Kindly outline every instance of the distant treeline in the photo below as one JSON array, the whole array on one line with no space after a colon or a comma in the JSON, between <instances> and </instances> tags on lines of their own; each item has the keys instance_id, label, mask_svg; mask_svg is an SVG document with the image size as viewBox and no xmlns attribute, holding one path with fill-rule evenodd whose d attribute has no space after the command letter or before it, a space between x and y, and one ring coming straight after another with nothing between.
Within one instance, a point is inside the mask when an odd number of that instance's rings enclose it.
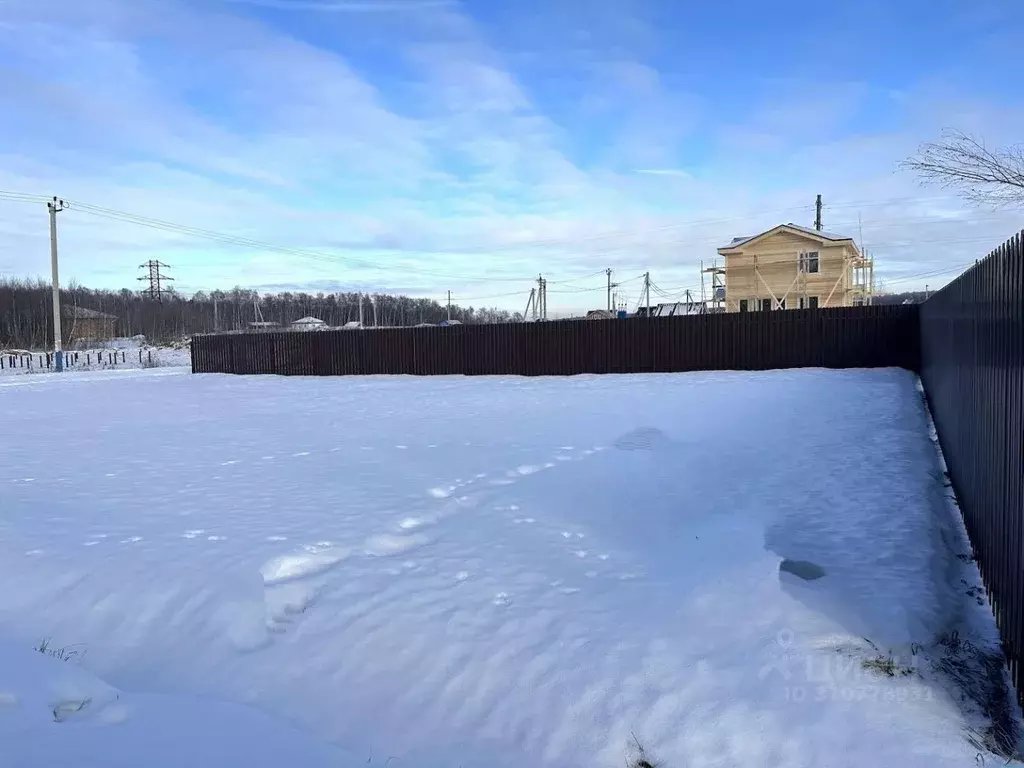
<instances>
[{"instance_id":1,"label":"distant treeline","mask_svg":"<svg viewBox=\"0 0 1024 768\"><path fill-rule=\"evenodd\" d=\"M145 335L151 343L166 343L199 333L248 329L250 323L258 320L287 324L302 317L313 316L332 326L340 326L359 319L360 293L311 294L289 292L259 295L254 291L238 288L228 291L200 292L189 298L170 293L158 301L147 295L125 289L118 291L89 289L72 285L61 291L62 307L76 306L116 316L115 330L117 336ZM0 280L0 348L44 348L52 345L52 293L49 285L41 281ZM364 325L374 325L374 304L377 325L408 326L423 323L435 324L448 318L447 307L433 300L378 294L372 296L364 294L362 298ZM494 323L517 319L518 315L503 310L467 308L451 305L451 319L466 323ZM64 339L67 343L68 323L62 322Z\"/></svg>"},{"instance_id":2,"label":"distant treeline","mask_svg":"<svg viewBox=\"0 0 1024 768\"><path fill-rule=\"evenodd\" d=\"M929 295L922 291L911 291L899 293L879 293L874 295L873 302L875 304L887 305L908 303L923 303Z\"/></svg>"}]
</instances>

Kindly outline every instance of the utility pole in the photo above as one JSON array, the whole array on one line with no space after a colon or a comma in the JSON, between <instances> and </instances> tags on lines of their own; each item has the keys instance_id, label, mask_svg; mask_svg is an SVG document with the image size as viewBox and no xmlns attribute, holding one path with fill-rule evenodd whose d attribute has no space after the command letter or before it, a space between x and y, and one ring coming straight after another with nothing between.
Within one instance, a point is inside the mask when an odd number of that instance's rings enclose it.
<instances>
[{"instance_id":1,"label":"utility pole","mask_svg":"<svg viewBox=\"0 0 1024 768\"><path fill-rule=\"evenodd\" d=\"M547 319L546 294L546 282L542 275L538 275L538 283L536 303L539 314L539 319L543 321Z\"/></svg>"},{"instance_id":2,"label":"utility pole","mask_svg":"<svg viewBox=\"0 0 1024 768\"><path fill-rule=\"evenodd\" d=\"M215 290L212 295L213 301L214 330L214 334L215 333L219 332L218 300L217 292Z\"/></svg>"},{"instance_id":3,"label":"utility pole","mask_svg":"<svg viewBox=\"0 0 1024 768\"><path fill-rule=\"evenodd\" d=\"M608 311L613 311L613 300L612 289L618 287L618 284L612 282L612 268L608 268L605 270L607 278L607 307Z\"/></svg>"},{"instance_id":4,"label":"utility pole","mask_svg":"<svg viewBox=\"0 0 1024 768\"><path fill-rule=\"evenodd\" d=\"M163 287L162 283L173 281L173 278L161 273L161 268L166 269L170 266L157 260L150 260L139 266L140 269L147 269L147 275L137 278L140 281L149 281L149 288L142 292L148 294L150 298L162 301L162 294L169 291Z\"/></svg>"},{"instance_id":5,"label":"utility pole","mask_svg":"<svg viewBox=\"0 0 1024 768\"><path fill-rule=\"evenodd\" d=\"M359 325L361 329L364 324L363 298L363 295L360 291L359 296L359 302L358 306L359 312Z\"/></svg>"},{"instance_id":6,"label":"utility pole","mask_svg":"<svg viewBox=\"0 0 1024 768\"><path fill-rule=\"evenodd\" d=\"M650 279L649 272L645 272L644 279L644 289L646 297L646 317L650 318Z\"/></svg>"},{"instance_id":7,"label":"utility pole","mask_svg":"<svg viewBox=\"0 0 1024 768\"><path fill-rule=\"evenodd\" d=\"M373 325L375 328L378 327L377 302L374 296L371 296L371 303L373 310Z\"/></svg>"},{"instance_id":8,"label":"utility pole","mask_svg":"<svg viewBox=\"0 0 1024 768\"><path fill-rule=\"evenodd\" d=\"M822 200L822 195L818 194L816 197L816 201L815 205L816 211L815 223L814 228L818 231L822 231L822 209L823 205Z\"/></svg>"},{"instance_id":9,"label":"utility pole","mask_svg":"<svg viewBox=\"0 0 1024 768\"><path fill-rule=\"evenodd\" d=\"M534 320L537 320L536 288L532 288L528 300L526 307L523 314L524 320L529 316ZM531 309L532 307L532 315L530 315Z\"/></svg>"},{"instance_id":10,"label":"utility pole","mask_svg":"<svg viewBox=\"0 0 1024 768\"><path fill-rule=\"evenodd\" d=\"M450 289L447 293L447 319L450 324L451 318L451 292Z\"/></svg>"},{"instance_id":11,"label":"utility pole","mask_svg":"<svg viewBox=\"0 0 1024 768\"><path fill-rule=\"evenodd\" d=\"M54 365L57 372L63 372L62 330L61 323L60 293L58 267L57 222L56 216L58 212L68 207L64 201L54 196L52 202L47 203L49 214L51 254L54 338L55 361Z\"/></svg>"}]
</instances>

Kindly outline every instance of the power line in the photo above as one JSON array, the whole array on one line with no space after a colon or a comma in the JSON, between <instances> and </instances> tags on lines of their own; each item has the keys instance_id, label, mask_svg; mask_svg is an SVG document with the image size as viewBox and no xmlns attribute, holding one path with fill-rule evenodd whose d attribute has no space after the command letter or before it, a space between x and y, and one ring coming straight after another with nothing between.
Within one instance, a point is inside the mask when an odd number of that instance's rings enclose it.
<instances>
[{"instance_id":1,"label":"power line","mask_svg":"<svg viewBox=\"0 0 1024 768\"><path fill-rule=\"evenodd\" d=\"M384 266L363 259L277 245L257 240L151 218L81 202L71 201L73 209L91 215L173 233L206 239L224 244L246 247L329 263L345 263L377 270L394 269L409 273L471 282L525 282L534 278L452 275L412 267L392 265ZM572 240L547 239L486 249L489 253L582 242L649 233L702 224L747 220L741 217L694 220L638 230L618 230ZM992 237L975 237L952 240L944 238L934 240L922 239L882 241L873 240L874 251L883 248L896 249L934 243L951 245L993 242ZM948 201L949 197L928 198L897 198L869 201L843 201L829 205L830 209L849 207L867 208L892 205L902 202ZM939 219L932 217L918 217L868 226L872 230L905 226L913 222L926 222L931 225L964 222L954 219ZM602 274L603 269L583 276L549 282L553 285L564 285L565 289L551 291L556 293L587 292L601 289L578 286L573 282ZM0 199L26 203L40 203L49 201L47 196L0 190ZM720 237L678 238L650 245L658 247L686 243L692 246L720 242ZM979 213L972 218L1002 218L1001 212ZM804 210L810 206L799 206L794 208L776 209L780 211ZM518 293L493 295L497 299Z\"/></svg>"},{"instance_id":2,"label":"power line","mask_svg":"<svg viewBox=\"0 0 1024 768\"><path fill-rule=\"evenodd\" d=\"M140 281L148 281L150 287L142 293L148 294L150 298L162 302L163 294L170 291L162 287L162 283L175 280L174 278L161 273L161 269L169 268L169 265L157 260L150 260L139 266L140 269L147 269L147 275L137 278Z\"/></svg>"},{"instance_id":3,"label":"power line","mask_svg":"<svg viewBox=\"0 0 1024 768\"><path fill-rule=\"evenodd\" d=\"M222 242L277 251L307 258L315 258L329 262L344 261L368 268L380 269L380 265L361 259L280 246L256 240L170 222L76 201L69 201L80 211L129 223L211 239ZM614 230L583 237L550 239L529 241L484 249L488 253L505 252L540 247L591 242L611 238L641 235L696 225L748 221L752 216L696 219L634 230ZM928 198L893 198L886 200L862 201L848 201L831 204L829 208L887 206L908 202L923 202L931 200L949 200L948 196ZM528 278L510 277L489 277L471 278L441 274L430 270L402 267L404 271L432 276L487 281L519 281ZM48 199L44 196L0 191L0 196L23 202L39 202ZM881 226L900 226L913 221L926 221L932 223L944 223L948 221L931 217L917 217ZM810 209L808 205L759 211L757 216ZM979 214L973 218L984 215L999 217L999 213ZM717 237L705 238L704 242L719 241ZM402 254L402 251L390 251L389 254Z\"/></svg>"}]
</instances>

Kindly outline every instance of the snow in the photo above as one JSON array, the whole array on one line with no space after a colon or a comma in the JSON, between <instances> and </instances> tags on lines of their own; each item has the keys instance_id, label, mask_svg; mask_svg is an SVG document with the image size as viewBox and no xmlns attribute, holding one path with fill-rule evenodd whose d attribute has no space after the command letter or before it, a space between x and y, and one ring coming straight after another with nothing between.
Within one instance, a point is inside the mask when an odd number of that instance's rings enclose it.
<instances>
[{"instance_id":1,"label":"snow","mask_svg":"<svg viewBox=\"0 0 1024 768\"><path fill-rule=\"evenodd\" d=\"M191 368L190 351L188 347L139 347L139 337L130 337L121 339L113 339L105 347L65 351L66 356L78 354L79 363L66 365L65 371L58 375L103 372L111 373L158 368ZM37 375L47 376L56 375L52 368L46 368L45 361L46 351L24 352L17 353L13 350L0 350L4 366L0 371L0 380L12 376ZM16 367L10 367L9 354L14 354L17 359ZM21 357L31 357L31 368L27 367L28 362ZM140 348L142 353L142 364L139 357ZM43 359L43 365L39 366L41 355Z\"/></svg>"},{"instance_id":2,"label":"snow","mask_svg":"<svg viewBox=\"0 0 1024 768\"><path fill-rule=\"evenodd\" d=\"M0 459L0 766L97 765L361 765L458 766L621 766L640 741L648 758L667 766L966 766L979 754L965 736L985 725L933 664L943 652L939 639L953 631L984 648L998 643L987 602L964 591L979 584L959 520L950 505L915 377L904 371L794 371L521 379L441 377L294 378L199 375L159 370L0 379L0 414L11 439ZM62 662L31 650L41 641L87 649L83 657ZM910 674L890 677L868 667L889 655ZM39 423L51 413L63 413L59 440Z\"/></svg>"}]
</instances>

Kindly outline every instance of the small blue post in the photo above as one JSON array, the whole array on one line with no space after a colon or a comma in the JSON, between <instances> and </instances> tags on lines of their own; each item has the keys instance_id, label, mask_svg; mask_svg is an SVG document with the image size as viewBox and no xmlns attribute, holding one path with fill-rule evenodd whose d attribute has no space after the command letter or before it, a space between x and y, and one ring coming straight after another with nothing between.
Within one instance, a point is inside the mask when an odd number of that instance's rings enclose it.
<instances>
[{"instance_id":1,"label":"small blue post","mask_svg":"<svg viewBox=\"0 0 1024 768\"><path fill-rule=\"evenodd\" d=\"M54 367L56 372L63 372L63 350L56 350L54 357Z\"/></svg>"}]
</instances>

